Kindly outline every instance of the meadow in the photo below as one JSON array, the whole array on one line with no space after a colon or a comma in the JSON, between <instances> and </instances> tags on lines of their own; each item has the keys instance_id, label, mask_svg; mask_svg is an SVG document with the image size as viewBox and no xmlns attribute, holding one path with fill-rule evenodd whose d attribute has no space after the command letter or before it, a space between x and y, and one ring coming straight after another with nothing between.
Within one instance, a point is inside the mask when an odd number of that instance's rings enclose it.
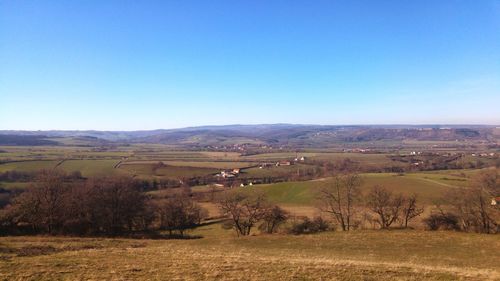
<instances>
[{"instance_id":1,"label":"meadow","mask_svg":"<svg viewBox=\"0 0 500 281\"><path fill-rule=\"evenodd\" d=\"M174 240L42 237L0 237L0 279L5 280L381 280L495 280L500 278L500 241L497 236L448 232L430 232L405 230L379 231L330 232L312 235L289 236L285 235L262 235L237 238L232 230L223 230L219 224L207 224L194 230L189 234L203 236L198 239Z\"/></svg>"},{"instance_id":2,"label":"meadow","mask_svg":"<svg viewBox=\"0 0 500 281\"><path fill-rule=\"evenodd\" d=\"M0 237L0 280L382 280L500 280L500 240L497 235L486 235L448 231L424 231L419 218L409 225L416 228L383 230L361 229L349 232L331 231L309 235L263 234L255 228L249 237L237 237L233 230L223 229L221 221L206 221L187 233L191 239L107 238L101 237L21 236ZM69 142L69 146L17 147L1 147L0 160L0 171L34 172L41 169L56 169L71 173L78 170L83 177L110 175L125 175L144 180L181 179L196 177L212 178L223 169L242 168L234 188L242 190L255 190L265 193L269 201L285 209L293 216L322 216L317 207L317 195L319 189L332 183L331 174L306 180L298 180L286 177L314 168L316 161L337 162L347 158L365 167L407 167L407 164L393 160L391 156L409 152L367 154L332 151L279 152L248 155L230 151L198 151L180 150L162 145L138 144L101 150L91 147L78 147ZM473 184L472 179L481 169L454 169L450 170L362 173L361 193L366 195L373 186L381 186L397 194L417 195L419 205L425 208L424 215L428 215L433 205L445 194L458 188L466 188ZM289 166L259 168L260 164L293 159L304 156L308 160ZM210 218L220 217L220 211L214 202L204 199L198 203L207 210ZM0 187L9 190L27 188L31 182L1 182ZM182 192L180 188L149 191L155 199ZM270 177L286 178L285 182L248 185L252 180ZM211 192L208 185L191 187L194 194ZM239 187L240 182L246 186Z\"/></svg>"}]
</instances>

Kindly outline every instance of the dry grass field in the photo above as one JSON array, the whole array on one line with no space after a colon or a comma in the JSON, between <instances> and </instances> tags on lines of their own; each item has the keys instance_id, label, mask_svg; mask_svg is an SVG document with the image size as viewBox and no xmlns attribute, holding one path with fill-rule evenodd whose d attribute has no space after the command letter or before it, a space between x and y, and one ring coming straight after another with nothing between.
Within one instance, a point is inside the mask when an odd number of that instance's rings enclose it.
<instances>
[{"instance_id":1,"label":"dry grass field","mask_svg":"<svg viewBox=\"0 0 500 281\"><path fill-rule=\"evenodd\" d=\"M494 235L481 235L449 232L395 231L357 231L349 233L331 232L313 235L294 236L278 235L261 235L238 238L229 230L222 230L219 224L210 224L195 230L190 234L204 236L200 239L182 240L152 240L42 237L0 237L0 280L7 280L500 280L500 239Z\"/></svg>"}]
</instances>

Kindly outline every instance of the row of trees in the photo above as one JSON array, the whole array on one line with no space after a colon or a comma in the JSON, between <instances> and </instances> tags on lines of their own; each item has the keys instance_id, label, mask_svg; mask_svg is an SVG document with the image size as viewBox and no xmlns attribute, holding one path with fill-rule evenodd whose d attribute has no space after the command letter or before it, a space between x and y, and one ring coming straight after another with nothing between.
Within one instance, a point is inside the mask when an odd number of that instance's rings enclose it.
<instances>
[{"instance_id":1,"label":"row of trees","mask_svg":"<svg viewBox=\"0 0 500 281\"><path fill-rule=\"evenodd\" d=\"M382 229L387 229L395 225L407 228L411 220L423 214L424 210L418 203L416 195L405 196L400 194L396 194L380 186L375 186L366 194L362 195L360 189L363 179L357 174L348 173L336 176L331 184L323 186L318 193L318 208L324 213L329 214L336 226L345 232L361 227L362 223L370 222ZM429 230L448 229L486 233L499 233L500 209L498 205L492 205L490 200L500 195L499 175L496 171L482 173L476 180L473 187L454 190L451 194L444 197L441 204L428 217L423 220ZM255 226L268 233L274 232L290 218L289 214L277 206L270 204L263 193L247 191L233 192L225 193L219 200L218 204L223 214L229 218L228 226L233 228L240 235L249 235L251 230ZM320 218L312 220L302 218L300 222L293 222L290 228L290 233L306 233L329 228L326 222Z\"/></svg>"},{"instance_id":2,"label":"row of trees","mask_svg":"<svg viewBox=\"0 0 500 281\"><path fill-rule=\"evenodd\" d=\"M318 197L320 210L331 215L335 221L343 231L348 231L358 227L361 222L358 213L369 209L372 213L365 213L364 217L379 225L379 227L385 229L398 222L404 227L408 227L408 222L423 213L423 208L417 206L417 199L416 195L404 196L400 194L396 195L381 186L376 186L367 194L363 200L359 189L362 183L361 177L357 174L343 174L334 177L333 183L325 186L321 188Z\"/></svg>"},{"instance_id":3,"label":"row of trees","mask_svg":"<svg viewBox=\"0 0 500 281\"><path fill-rule=\"evenodd\" d=\"M40 172L35 184L17 197L0 212L0 229L6 232L15 233L37 233L60 234L93 235L104 235L111 236L162 230L167 230L171 234L177 234L184 235L184 231L199 223L207 213L188 197L184 196L161 200L155 200L147 196L143 191L140 183L128 177L114 177L92 178L81 182L68 181L67 175L57 170Z\"/></svg>"},{"instance_id":4,"label":"row of trees","mask_svg":"<svg viewBox=\"0 0 500 281\"><path fill-rule=\"evenodd\" d=\"M448 193L441 201L437 203L437 207L430 217L426 219L426 223L430 229L453 229L471 232L486 233L496 233L500 232L500 206L497 202L500 195L500 176L497 171L491 170L480 174L475 178L471 188L454 190Z\"/></svg>"}]
</instances>

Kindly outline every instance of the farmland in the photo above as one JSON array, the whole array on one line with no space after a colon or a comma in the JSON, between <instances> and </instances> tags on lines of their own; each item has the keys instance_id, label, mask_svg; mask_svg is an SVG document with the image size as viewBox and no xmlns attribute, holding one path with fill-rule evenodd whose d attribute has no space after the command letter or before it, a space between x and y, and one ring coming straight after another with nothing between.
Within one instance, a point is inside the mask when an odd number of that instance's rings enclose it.
<instances>
[{"instance_id":1,"label":"farmland","mask_svg":"<svg viewBox=\"0 0 500 281\"><path fill-rule=\"evenodd\" d=\"M56 138L62 145L0 146L0 171L5 179L0 182L2 207L6 205L21 192L37 184L36 174L41 170L64 172L72 176L71 181L81 182L105 176L126 177L140 184L142 192L157 204L181 196L190 196L206 213L206 218L187 230L184 239L171 239L171 233L160 229L153 237L150 232L132 232L131 236L111 235L83 237L38 235L0 236L0 279L9 280L99 279L122 280L364 280L455 280L460 279L483 280L500 279L500 268L496 262L500 257L500 240L494 235L447 231L427 232L423 219L429 216L447 194L473 187L478 173L494 171L498 158L495 150L477 152L447 148L451 142L432 142L408 141L405 147L380 150L349 148L272 149L257 141L258 150L254 151L242 144L233 145L227 139L222 143L225 147L203 149L160 143L134 143L110 145L89 145L87 139ZM329 215L319 210L319 190L335 185L335 176L356 170L361 179L359 204L365 204L372 189L377 185L392 193L408 197L415 194L423 213L408 224L409 229L402 229L402 220L387 230L377 230L378 226L371 221L360 223L354 231L342 232ZM285 210L290 218L278 233L267 234L255 226L249 236L238 237L233 229L227 229L227 217L223 217L217 199L233 191L251 194L263 194L268 202ZM313 234L291 235L289 231L294 224L304 218L326 218L332 225L328 231ZM358 210L357 220L371 212L365 205ZM204 140L193 137L185 142L191 144ZM372 147L378 147L379 142L371 142Z\"/></svg>"}]
</instances>

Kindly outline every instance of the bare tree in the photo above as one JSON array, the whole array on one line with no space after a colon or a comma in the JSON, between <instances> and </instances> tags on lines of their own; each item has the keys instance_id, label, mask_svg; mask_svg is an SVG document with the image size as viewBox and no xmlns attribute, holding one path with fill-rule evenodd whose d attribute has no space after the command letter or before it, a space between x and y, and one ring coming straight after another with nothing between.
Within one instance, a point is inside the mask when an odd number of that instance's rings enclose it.
<instances>
[{"instance_id":1,"label":"bare tree","mask_svg":"<svg viewBox=\"0 0 500 281\"><path fill-rule=\"evenodd\" d=\"M479 173L474 179L471 187L461 189L448 193L444 200L447 205L451 206L453 212L458 218L461 229L465 231L473 231L481 233L496 233L499 231L500 217L500 207L491 204L491 198L499 194L500 187L499 185L500 179L496 170Z\"/></svg>"},{"instance_id":2,"label":"bare tree","mask_svg":"<svg viewBox=\"0 0 500 281\"><path fill-rule=\"evenodd\" d=\"M228 216L230 220L232 228L234 228L238 236L240 235L244 236L249 235L252 228L257 222L264 218L269 208L269 205L263 193L252 191L231 191L226 193L218 200L218 205L223 215Z\"/></svg>"},{"instance_id":3,"label":"bare tree","mask_svg":"<svg viewBox=\"0 0 500 281\"><path fill-rule=\"evenodd\" d=\"M87 186L90 196L88 203L91 220L94 226L99 232L103 232L112 235L120 234L126 230L130 231L134 230L138 216L144 211L146 197L134 183L131 177L106 177L104 178L96 178L88 181Z\"/></svg>"},{"instance_id":4,"label":"bare tree","mask_svg":"<svg viewBox=\"0 0 500 281\"><path fill-rule=\"evenodd\" d=\"M417 198L416 194L412 194L412 195L406 198L404 198L402 210L404 227L407 228L408 226L409 221L416 217L420 216L423 212L425 208L419 208L417 205Z\"/></svg>"},{"instance_id":5,"label":"bare tree","mask_svg":"<svg viewBox=\"0 0 500 281\"><path fill-rule=\"evenodd\" d=\"M48 233L52 234L63 225L65 214L65 198L68 193L68 185L64 182L66 174L58 170L44 170L39 172L36 178L36 182L15 200L15 202L18 220L27 222L32 225L35 231L39 228L44 228Z\"/></svg>"},{"instance_id":6,"label":"bare tree","mask_svg":"<svg viewBox=\"0 0 500 281\"><path fill-rule=\"evenodd\" d=\"M395 195L391 192L380 186L375 186L368 195L368 205L372 211L378 215L377 222L381 228L385 229L390 227L393 223L397 221L399 218L403 203L403 197L400 195Z\"/></svg>"},{"instance_id":7,"label":"bare tree","mask_svg":"<svg viewBox=\"0 0 500 281\"><path fill-rule=\"evenodd\" d=\"M265 214L263 218L263 222L259 227L261 230L267 233L273 233L277 231L278 227L284 223L288 219L289 215L289 213L278 206L277 205L267 210L269 211Z\"/></svg>"},{"instance_id":8,"label":"bare tree","mask_svg":"<svg viewBox=\"0 0 500 281\"><path fill-rule=\"evenodd\" d=\"M207 214L205 210L188 197L182 195L180 196L176 196L156 202L157 208L160 220L160 228L163 229L168 230L171 236L175 230L182 236L184 236L185 231L200 223L202 219L206 217Z\"/></svg>"},{"instance_id":9,"label":"bare tree","mask_svg":"<svg viewBox=\"0 0 500 281\"><path fill-rule=\"evenodd\" d=\"M354 204L359 198L359 188L361 184L361 179L359 175L355 173L347 174L335 176L333 183L325 186L320 189L318 197L320 203L319 207L321 211L331 214L333 217L341 227L343 231L349 231L355 226L353 219L355 212Z\"/></svg>"}]
</instances>

